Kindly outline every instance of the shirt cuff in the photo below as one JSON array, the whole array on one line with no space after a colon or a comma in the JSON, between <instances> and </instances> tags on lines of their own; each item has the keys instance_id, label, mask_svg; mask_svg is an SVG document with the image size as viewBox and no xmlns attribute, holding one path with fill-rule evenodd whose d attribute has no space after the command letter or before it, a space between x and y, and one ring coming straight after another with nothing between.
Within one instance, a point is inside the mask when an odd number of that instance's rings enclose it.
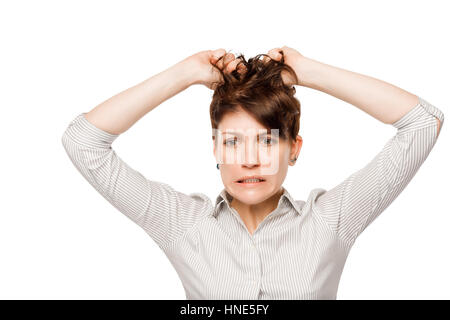
<instances>
[{"instance_id":1,"label":"shirt cuff","mask_svg":"<svg viewBox=\"0 0 450 320\"><path fill-rule=\"evenodd\" d=\"M391 124L398 129L409 129L413 128L417 129L430 126L430 124L436 125L436 119L433 117L439 118L441 127L444 121L444 115L442 111L424 99L419 96L419 101L417 105L401 118L397 121ZM430 115L435 116L430 118Z\"/></svg>"},{"instance_id":2,"label":"shirt cuff","mask_svg":"<svg viewBox=\"0 0 450 320\"><path fill-rule=\"evenodd\" d=\"M72 140L80 145L91 148L102 148L109 149L114 140L121 134L113 134L105 131L97 127L87 120L85 116L86 112L81 113L71 122L66 130L65 134L72 139Z\"/></svg>"}]
</instances>

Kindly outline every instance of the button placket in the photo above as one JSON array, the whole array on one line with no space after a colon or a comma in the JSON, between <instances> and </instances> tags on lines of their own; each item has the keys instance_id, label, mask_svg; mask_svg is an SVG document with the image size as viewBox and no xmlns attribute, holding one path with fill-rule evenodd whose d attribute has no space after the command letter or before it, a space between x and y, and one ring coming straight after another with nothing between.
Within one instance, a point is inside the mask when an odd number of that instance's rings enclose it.
<instances>
[{"instance_id":1,"label":"button placket","mask_svg":"<svg viewBox=\"0 0 450 320\"><path fill-rule=\"evenodd\" d=\"M256 237L254 236L251 240L251 249L256 258L255 257L256 263L254 264L253 275L252 284L256 290L258 295L259 293L262 274L261 263L261 258L256 243Z\"/></svg>"}]
</instances>

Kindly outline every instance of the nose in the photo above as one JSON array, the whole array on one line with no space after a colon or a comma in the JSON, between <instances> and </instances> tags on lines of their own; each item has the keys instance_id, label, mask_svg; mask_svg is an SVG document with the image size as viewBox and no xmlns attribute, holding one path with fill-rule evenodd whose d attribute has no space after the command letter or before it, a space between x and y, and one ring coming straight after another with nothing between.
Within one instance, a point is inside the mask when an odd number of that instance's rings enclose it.
<instances>
[{"instance_id":1,"label":"nose","mask_svg":"<svg viewBox=\"0 0 450 320\"><path fill-rule=\"evenodd\" d=\"M250 137L246 137L245 142L245 156L242 165L248 167L254 167L259 165L259 150L256 142L252 141L253 140L248 138Z\"/></svg>"}]
</instances>

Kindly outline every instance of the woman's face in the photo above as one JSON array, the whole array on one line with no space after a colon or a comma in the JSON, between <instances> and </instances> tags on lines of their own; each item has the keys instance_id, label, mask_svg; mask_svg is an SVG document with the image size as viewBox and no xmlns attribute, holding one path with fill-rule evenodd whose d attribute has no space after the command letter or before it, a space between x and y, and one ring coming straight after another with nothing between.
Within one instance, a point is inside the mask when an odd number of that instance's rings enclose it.
<instances>
[{"instance_id":1,"label":"woman's face","mask_svg":"<svg viewBox=\"0 0 450 320\"><path fill-rule=\"evenodd\" d=\"M288 161L298 157L302 144L302 139L299 135L293 144L280 140L278 134L279 129L273 129L269 132L248 113L241 109L238 113L230 112L224 116L218 126L217 130L213 130L213 135L217 141L214 145L214 154L219 165L221 175L226 191L237 200L246 204L258 204L279 192L288 170L288 166L296 163ZM256 176L262 178L263 182L246 182L241 179L247 176Z\"/></svg>"}]
</instances>

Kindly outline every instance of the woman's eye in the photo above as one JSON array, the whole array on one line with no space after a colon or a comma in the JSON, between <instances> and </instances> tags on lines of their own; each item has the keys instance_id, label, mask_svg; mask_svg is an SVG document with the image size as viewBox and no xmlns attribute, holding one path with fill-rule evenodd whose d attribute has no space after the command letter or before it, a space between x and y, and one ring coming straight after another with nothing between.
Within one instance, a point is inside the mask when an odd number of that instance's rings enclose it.
<instances>
[{"instance_id":1,"label":"woman's eye","mask_svg":"<svg viewBox=\"0 0 450 320\"><path fill-rule=\"evenodd\" d=\"M234 146L236 141L236 138L232 139L229 139L224 142L224 145L229 146Z\"/></svg>"},{"instance_id":2,"label":"woman's eye","mask_svg":"<svg viewBox=\"0 0 450 320\"><path fill-rule=\"evenodd\" d=\"M264 138L262 139L263 143L267 145L271 145L276 142L275 140L269 137L270 138Z\"/></svg>"},{"instance_id":3,"label":"woman's eye","mask_svg":"<svg viewBox=\"0 0 450 320\"><path fill-rule=\"evenodd\" d=\"M260 140L264 145L269 146L274 144L275 142L276 144L276 139L273 139L269 137L265 138L263 138ZM237 138L235 138L231 139L225 140L223 144L227 146L236 146L237 142L238 142Z\"/></svg>"}]
</instances>

